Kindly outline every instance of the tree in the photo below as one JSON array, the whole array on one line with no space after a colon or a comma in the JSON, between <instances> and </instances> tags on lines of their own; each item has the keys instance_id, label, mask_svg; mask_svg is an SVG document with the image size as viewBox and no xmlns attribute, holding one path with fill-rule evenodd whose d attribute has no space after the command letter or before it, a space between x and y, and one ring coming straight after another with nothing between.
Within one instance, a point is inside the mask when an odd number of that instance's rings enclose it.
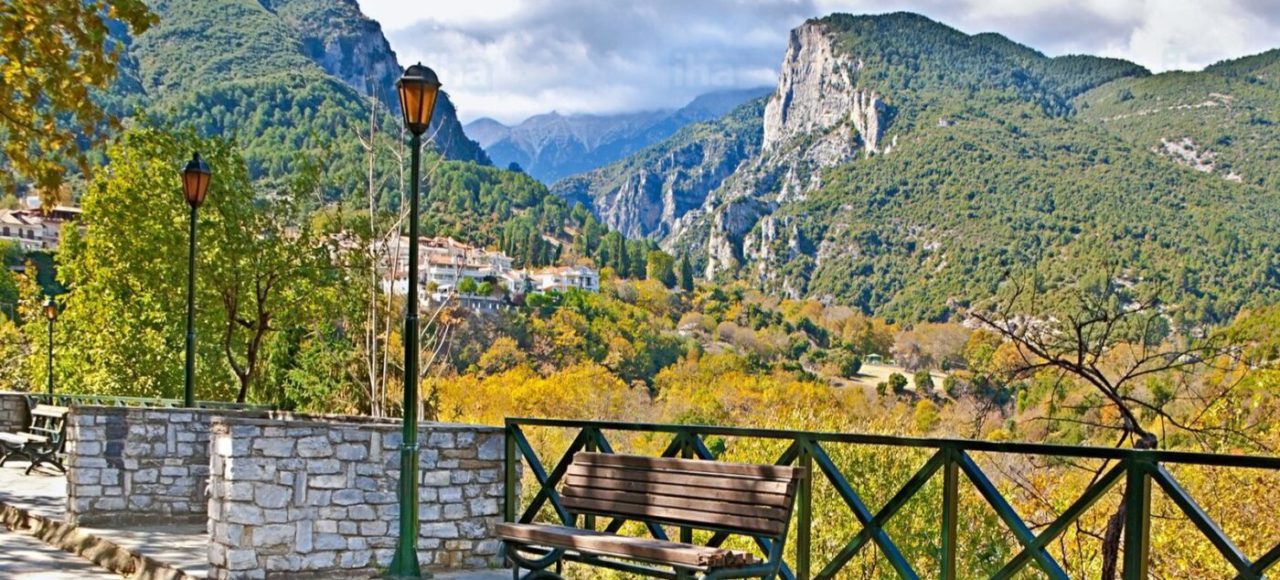
<instances>
[{"instance_id":1,"label":"tree","mask_svg":"<svg viewBox=\"0 0 1280 580\"><path fill-rule=\"evenodd\" d=\"M856 354L844 351L840 351L837 355L840 376L847 379L852 379L858 376L863 362L860 356Z\"/></svg>"},{"instance_id":2,"label":"tree","mask_svg":"<svg viewBox=\"0 0 1280 580\"><path fill-rule=\"evenodd\" d=\"M889 375L888 385L894 394L899 395L904 394L908 385L908 380L905 375L896 372Z\"/></svg>"},{"instance_id":3,"label":"tree","mask_svg":"<svg viewBox=\"0 0 1280 580\"><path fill-rule=\"evenodd\" d=\"M649 251L646 258L646 272L649 279L660 281L668 289L676 287L676 277L673 270L674 264L674 258L670 255L659 250Z\"/></svg>"},{"instance_id":4,"label":"tree","mask_svg":"<svg viewBox=\"0 0 1280 580\"><path fill-rule=\"evenodd\" d=\"M1189 381L1179 381L1185 398L1200 401L1203 407L1186 420L1173 415L1165 405L1175 396L1153 397L1155 390L1136 388L1142 383L1225 358L1235 357L1232 345L1219 334L1202 339L1184 337L1174 341L1166 340L1167 328L1159 287L1140 293L1114 283L1118 276L1106 270L1071 282L1056 296L1042 288L1038 277L1028 283L1012 280L1005 295L990 308L970 313L973 318L1015 346L1019 361L1013 371L1014 377L1029 378L1044 372L1051 375L1055 393L1076 382L1091 387L1100 397L1095 421L1068 416L1071 421L1086 421L1090 426L1119 432L1117 445L1128 443L1138 449L1154 449L1160 444L1155 430L1144 423L1143 416L1156 420L1161 433L1168 428L1189 433L1202 441L1207 437L1224 437L1252 443L1248 433L1226 431L1217 426L1201 424L1209 407L1227 402L1236 382L1217 392L1196 392ZM1125 505L1122 501L1107 523L1102 546L1103 557L1102 578L1115 578L1124 522ZM1050 406L1050 419L1055 418L1055 406Z\"/></svg>"},{"instance_id":5,"label":"tree","mask_svg":"<svg viewBox=\"0 0 1280 580\"><path fill-rule=\"evenodd\" d=\"M174 164L197 149L215 171L206 200L198 214L196 309L197 398L219 400L244 400L260 369L262 347L271 334L332 310L322 303L339 283L314 284L312 278L330 255L316 245L306 226L293 221L291 209L277 204L259 205L244 163L233 143L220 139L201 139L192 132L170 133L147 126L126 132L109 151L110 172L99 173L82 198L87 232L58 273L70 291L65 298L65 312L58 322L66 349L79 354L68 362L77 366L67 379L80 392L177 397L182 386L188 212Z\"/></svg>"},{"instance_id":6,"label":"tree","mask_svg":"<svg viewBox=\"0 0 1280 580\"><path fill-rule=\"evenodd\" d=\"M687 254L681 256L679 267L679 285L682 290L686 292L692 292L695 284L692 265Z\"/></svg>"},{"instance_id":7,"label":"tree","mask_svg":"<svg viewBox=\"0 0 1280 580\"><path fill-rule=\"evenodd\" d=\"M469 277L465 277L458 283L457 288L458 292L469 295L474 294L478 291L478 285L474 279Z\"/></svg>"},{"instance_id":8,"label":"tree","mask_svg":"<svg viewBox=\"0 0 1280 580\"><path fill-rule=\"evenodd\" d=\"M5 135L0 166L9 165L9 171L0 171L0 184L15 190L17 183L14 173L31 180L45 198L56 195L63 181L64 161L75 161L86 174L89 167L79 140L98 143L105 134L103 114L91 93L108 89L117 74L117 66L127 47L110 29L113 23L123 24L129 34L136 37L157 21L143 0L44 0L8 2L0 13L0 65L5 81L0 84L0 132Z\"/></svg>"},{"instance_id":9,"label":"tree","mask_svg":"<svg viewBox=\"0 0 1280 580\"><path fill-rule=\"evenodd\" d=\"M920 370L915 373L913 377L913 381L916 388L916 392L922 394L928 394L934 390L934 384L932 376L928 370Z\"/></svg>"}]
</instances>

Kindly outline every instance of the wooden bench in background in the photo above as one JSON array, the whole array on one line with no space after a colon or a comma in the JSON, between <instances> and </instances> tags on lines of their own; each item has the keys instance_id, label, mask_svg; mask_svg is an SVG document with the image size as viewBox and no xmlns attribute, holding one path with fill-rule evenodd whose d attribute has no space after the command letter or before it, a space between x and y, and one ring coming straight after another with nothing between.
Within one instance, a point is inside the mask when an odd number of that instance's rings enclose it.
<instances>
[{"instance_id":1,"label":"wooden bench in background","mask_svg":"<svg viewBox=\"0 0 1280 580\"><path fill-rule=\"evenodd\" d=\"M0 466L4 465L10 458L16 455L27 458L31 463L25 473L29 474L37 465L48 464L65 473L66 470L62 462L65 440L66 417L69 411L68 407L38 404L30 411L30 423L25 431L16 433L0 432Z\"/></svg>"},{"instance_id":2,"label":"wooden bench in background","mask_svg":"<svg viewBox=\"0 0 1280 580\"><path fill-rule=\"evenodd\" d=\"M521 568L531 570L524 578L558 578L562 560L566 558L588 564L624 570L661 578L775 578L779 572L798 482L804 475L803 468L581 452L574 455L561 494L561 504L573 516L572 526L510 523L499 524L497 531L517 579ZM678 526L716 532L707 546L656 539L629 537L577 527L578 516L604 516L656 525ZM733 535L755 537L766 550L766 558L760 560L748 553L721 548L722 543ZM557 573L546 570L554 563Z\"/></svg>"}]
</instances>

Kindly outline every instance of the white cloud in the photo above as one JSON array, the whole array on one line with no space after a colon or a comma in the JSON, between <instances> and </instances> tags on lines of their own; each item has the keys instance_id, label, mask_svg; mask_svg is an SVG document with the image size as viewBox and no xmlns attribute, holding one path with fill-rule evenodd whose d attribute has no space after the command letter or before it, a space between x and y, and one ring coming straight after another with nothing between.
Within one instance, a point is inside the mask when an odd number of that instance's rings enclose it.
<instances>
[{"instance_id":1,"label":"white cloud","mask_svg":"<svg viewBox=\"0 0 1280 580\"><path fill-rule=\"evenodd\" d=\"M1130 59L1155 71L1199 68L1219 60L1261 52L1280 44L1280 4L1269 0L648 0L640 1L605 0L361 0L362 9L382 24L402 63L422 61L437 70L465 120L488 115L509 123L547 111L601 113L675 107L710 90L773 85L789 31L805 19L834 12L875 13L903 10L919 12L969 33L994 31L1048 54L1087 53Z\"/></svg>"}]
</instances>

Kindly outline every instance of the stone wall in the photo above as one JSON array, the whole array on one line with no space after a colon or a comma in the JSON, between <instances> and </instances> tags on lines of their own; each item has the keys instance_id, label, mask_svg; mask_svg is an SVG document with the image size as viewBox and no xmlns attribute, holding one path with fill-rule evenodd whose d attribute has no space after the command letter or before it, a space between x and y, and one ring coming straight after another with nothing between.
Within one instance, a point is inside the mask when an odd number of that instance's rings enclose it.
<instances>
[{"instance_id":1,"label":"stone wall","mask_svg":"<svg viewBox=\"0 0 1280 580\"><path fill-rule=\"evenodd\" d=\"M25 429L28 423L28 406L25 393L11 392L0 392L0 431L13 433Z\"/></svg>"},{"instance_id":2,"label":"stone wall","mask_svg":"<svg viewBox=\"0 0 1280 580\"><path fill-rule=\"evenodd\" d=\"M207 518L206 489L209 473L209 425L213 417L241 413L253 416L266 416L264 412L243 412L218 410L89 406L74 406L68 416L67 435L67 519L73 524L91 524L105 522L202 522Z\"/></svg>"},{"instance_id":3,"label":"stone wall","mask_svg":"<svg viewBox=\"0 0 1280 580\"><path fill-rule=\"evenodd\" d=\"M396 542L399 515L397 491L401 429L398 424L367 421L307 420L282 421L229 417L213 419L209 517L211 578L257 578L289 572L362 574L390 564ZM502 515L504 442L501 428L467 425L426 424L420 433L420 532L418 544L421 565L438 568L502 566L493 529Z\"/></svg>"}]
</instances>

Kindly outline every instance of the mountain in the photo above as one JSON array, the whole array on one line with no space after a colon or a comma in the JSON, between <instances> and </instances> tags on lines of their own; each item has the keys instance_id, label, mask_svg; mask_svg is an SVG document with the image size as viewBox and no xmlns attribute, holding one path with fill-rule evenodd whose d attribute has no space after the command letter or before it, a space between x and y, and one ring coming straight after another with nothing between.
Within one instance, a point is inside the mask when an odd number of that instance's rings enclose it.
<instances>
[{"instance_id":1,"label":"mountain","mask_svg":"<svg viewBox=\"0 0 1280 580\"><path fill-rule=\"evenodd\" d=\"M1233 181L1250 184L1272 191L1280 191L1280 48L1258 55L1215 64L1199 72L1173 72L1109 83L1078 96L1075 101L1080 118L1137 146L1147 148L1180 164Z\"/></svg>"},{"instance_id":2,"label":"mountain","mask_svg":"<svg viewBox=\"0 0 1280 580\"><path fill-rule=\"evenodd\" d=\"M473 135L497 165L505 167L514 162L531 176L548 183L570 174L587 171L634 153L648 145L668 137L687 124L720 117L742 103L765 94L769 89L751 89L719 91L699 96L684 107L673 111L665 110L611 115L561 115L555 112L532 117L514 126L507 126L487 117L466 125L467 134Z\"/></svg>"},{"instance_id":3,"label":"mountain","mask_svg":"<svg viewBox=\"0 0 1280 580\"><path fill-rule=\"evenodd\" d=\"M1007 279L1042 272L1048 285L1090 272L1112 273L1111 284L1170 289L1172 320L1185 326L1228 318L1243 306L1280 298L1280 235L1272 225L1280 219L1273 130L1267 131L1280 98L1272 53L1216 65L1201 73L1153 75L1133 62L1077 55L1051 58L996 34L969 35L915 14L837 15L808 21L792 32L783 57L778 86L763 102L681 132L630 157L554 185L553 192L591 208L601 220L629 235L657 238L666 249L692 256L709 278L741 278L778 294L844 303L900 321L942 320L995 293ZM1187 166L1186 156L1161 143L1180 143L1190 137L1201 157L1209 150L1216 163L1212 174ZM1218 98L1219 106L1195 106Z\"/></svg>"},{"instance_id":4,"label":"mountain","mask_svg":"<svg viewBox=\"0 0 1280 580\"><path fill-rule=\"evenodd\" d=\"M326 171L333 181L349 188L361 183L361 150L353 129L370 121L369 95L376 97L382 106L377 117L390 123L400 114L394 84L402 69L381 30L380 25L364 16L355 0L158 0L149 3L160 22L138 37L125 39L129 47L117 84L106 98L109 110L125 116L142 111L167 124L192 126L203 133L234 136L240 141L254 177L271 182L285 181L297 164L294 156L301 151L324 151L327 156ZM450 159L488 163L484 151L464 134L451 99L442 94L433 120L436 148Z\"/></svg>"}]
</instances>

